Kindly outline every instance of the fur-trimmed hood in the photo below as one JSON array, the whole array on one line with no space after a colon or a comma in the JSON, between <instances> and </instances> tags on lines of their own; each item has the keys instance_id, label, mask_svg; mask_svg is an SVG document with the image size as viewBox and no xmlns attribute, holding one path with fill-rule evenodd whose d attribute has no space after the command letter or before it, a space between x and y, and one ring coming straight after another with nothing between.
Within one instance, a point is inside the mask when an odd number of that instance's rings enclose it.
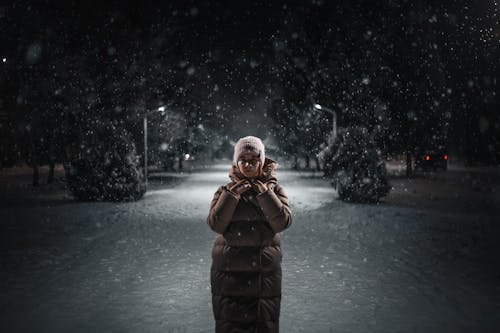
<instances>
[{"instance_id":1,"label":"fur-trimmed hood","mask_svg":"<svg viewBox=\"0 0 500 333\"><path fill-rule=\"evenodd\" d=\"M271 182L277 183L277 179L275 171L278 165L277 162L267 157L266 156L263 167L263 172L262 176L258 177L257 179L264 183ZM240 180L245 178L241 173L236 165L233 164L231 168L229 173L229 177L233 182L237 182Z\"/></svg>"}]
</instances>

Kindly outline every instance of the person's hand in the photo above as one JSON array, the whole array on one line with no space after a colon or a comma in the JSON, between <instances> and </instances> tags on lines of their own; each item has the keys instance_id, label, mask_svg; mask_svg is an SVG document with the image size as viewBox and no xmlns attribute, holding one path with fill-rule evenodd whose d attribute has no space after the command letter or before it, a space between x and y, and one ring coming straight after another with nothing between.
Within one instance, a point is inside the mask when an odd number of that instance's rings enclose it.
<instances>
[{"instance_id":1,"label":"person's hand","mask_svg":"<svg viewBox=\"0 0 500 333\"><path fill-rule=\"evenodd\" d=\"M229 188L229 192L230 191L235 194L239 195L251 188L251 184L245 179L239 181Z\"/></svg>"},{"instance_id":2,"label":"person's hand","mask_svg":"<svg viewBox=\"0 0 500 333\"><path fill-rule=\"evenodd\" d=\"M252 188L258 193L262 193L268 191L268 187L267 184L264 183L259 180L255 180L257 181L252 182Z\"/></svg>"}]
</instances>

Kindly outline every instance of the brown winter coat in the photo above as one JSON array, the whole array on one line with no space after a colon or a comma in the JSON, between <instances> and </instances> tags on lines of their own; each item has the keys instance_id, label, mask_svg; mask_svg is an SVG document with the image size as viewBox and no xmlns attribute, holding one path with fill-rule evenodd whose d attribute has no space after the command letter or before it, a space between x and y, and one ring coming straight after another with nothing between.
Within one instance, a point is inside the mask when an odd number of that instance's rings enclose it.
<instances>
[{"instance_id":1,"label":"brown winter coat","mask_svg":"<svg viewBox=\"0 0 500 333\"><path fill-rule=\"evenodd\" d=\"M213 314L216 322L216 332L279 332L279 322L281 295L281 263L280 232L291 225L292 217L287 198L282 187L278 184L274 171L276 164L273 160L266 158L263 169L264 173L260 180L268 184L269 191L258 194L251 188L240 195L240 199L228 190L234 183L243 177L234 165L230 173L231 182L224 186L220 186L214 195L207 220L211 229L218 233L212 250L211 285Z\"/></svg>"}]
</instances>

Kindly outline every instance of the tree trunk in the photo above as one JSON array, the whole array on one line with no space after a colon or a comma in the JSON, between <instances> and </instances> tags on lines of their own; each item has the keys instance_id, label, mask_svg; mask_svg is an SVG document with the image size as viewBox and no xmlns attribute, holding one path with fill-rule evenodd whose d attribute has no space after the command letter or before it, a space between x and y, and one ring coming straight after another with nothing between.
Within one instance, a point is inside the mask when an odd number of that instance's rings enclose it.
<instances>
[{"instance_id":1,"label":"tree trunk","mask_svg":"<svg viewBox=\"0 0 500 333\"><path fill-rule=\"evenodd\" d=\"M183 160L182 156L179 156L178 167L178 171L182 171L183 167Z\"/></svg>"},{"instance_id":2,"label":"tree trunk","mask_svg":"<svg viewBox=\"0 0 500 333\"><path fill-rule=\"evenodd\" d=\"M317 171L321 171L321 168L319 159L316 155L315 158L314 157L316 164L316 169Z\"/></svg>"},{"instance_id":3,"label":"tree trunk","mask_svg":"<svg viewBox=\"0 0 500 333\"><path fill-rule=\"evenodd\" d=\"M293 168L294 170L298 170L299 169L298 156L294 156Z\"/></svg>"},{"instance_id":4,"label":"tree trunk","mask_svg":"<svg viewBox=\"0 0 500 333\"><path fill-rule=\"evenodd\" d=\"M63 162L62 160L64 171L64 178L65 182L67 182L70 169L71 148L71 145L67 143L64 143L63 146L62 151L63 157L62 155Z\"/></svg>"},{"instance_id":5,"label":"tree trunk","mask_svg":"<svg viewBox=\"0 0 500 333\"><path fill-rule=\"evenodd\" d=\"M31 163L33 170L33 186L38 188L39 184L39 169L37 151L37 147L32 137L31 139Z\"/></svg>"},{"instance_id":6,"label":"tree trunk","mask_svg":"<svg viewBox=\"0 0 500 333\"><path fill-rule=\"evenodd\" d=\"M39 185L39 167L36 161L33 160L32 162L33 174L33 185L34 187L38 187Z\"/></svg>"},{"instance_id":7,"label":"tree trunk","mask_svg":"<svg viewBox=\"0 0 500 333\"><path fill-rule=\"evenodd\" d=\"M50 146L48 151L49 155L48 157L49 159L49 172L48 176L47 181L48 184L53 183L54 179L55 157L54 159L54 142L51 140Z\"/></svg>"},{"instance_id":8,"label":"tree trunk","mask_svg":"<svg viewBox=\"0 0 500 333\"><path fill-rule=\"evenodd\" d=\"M406 151L406 175L408 178L412 176L412 159L410 151Z\"/></svg>"},{"instance_id":9,"label":"tree trunk","mask_svg":"<svg viewBox=\"0 0 500 333\"><path fill-rule=\"evenodd\" d=\"M308 155L305 156L305 161L306 163L305 168L308 169L310 168L310 156Z\"/></svg>"},{"instance_id":10,"label":"tree trunk","mask_svg":"<svg viewBox=\"0 0 500 333\"><path fill-rule=\"evenodd\" d=\"M47 181L48 184L53 183L54 179L54 174L55 164L53 159L52 158L49 162L49 172L48 176Z\"/></svg>"}]
</instances>

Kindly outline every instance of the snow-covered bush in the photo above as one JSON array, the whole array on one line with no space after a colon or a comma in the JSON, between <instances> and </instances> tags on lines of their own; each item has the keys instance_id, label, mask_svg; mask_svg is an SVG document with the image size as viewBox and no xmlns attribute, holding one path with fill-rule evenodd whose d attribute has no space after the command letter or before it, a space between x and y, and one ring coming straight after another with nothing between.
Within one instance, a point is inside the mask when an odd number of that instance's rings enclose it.
<instances>
[{"instance_id":1,"label":"snow-covered bush","mask_svg":"<svg viewBox=\"0 0 500 333\"><path fill-rule=\"evenodd\" d=\"M337 189L340 199L344 201L357 202L376 202L382 197L388 194L390 190L387 178L386 168L372 137L367 129L363 127L350 127L341 130L335 142L330 137L328 145L321 152L320 156L323 161L325 177L329 178L333 186Z\"/></svg>"},{"instance_id":2,"label":"snow-covered bush","mask_svg":"<svg viewBox=\"0 0 500 333\"><path fill-rule=\"evenodd\" d=\"M140 199L145 192L144 177L139 165L138 157L136 153L135 145L130 136L124 129L111 127L107 130L93 135L79 145L72 154L67 175L68 187L76 198L80 200L101 201L132 201Z\"/></svg>"}]
</instances>

